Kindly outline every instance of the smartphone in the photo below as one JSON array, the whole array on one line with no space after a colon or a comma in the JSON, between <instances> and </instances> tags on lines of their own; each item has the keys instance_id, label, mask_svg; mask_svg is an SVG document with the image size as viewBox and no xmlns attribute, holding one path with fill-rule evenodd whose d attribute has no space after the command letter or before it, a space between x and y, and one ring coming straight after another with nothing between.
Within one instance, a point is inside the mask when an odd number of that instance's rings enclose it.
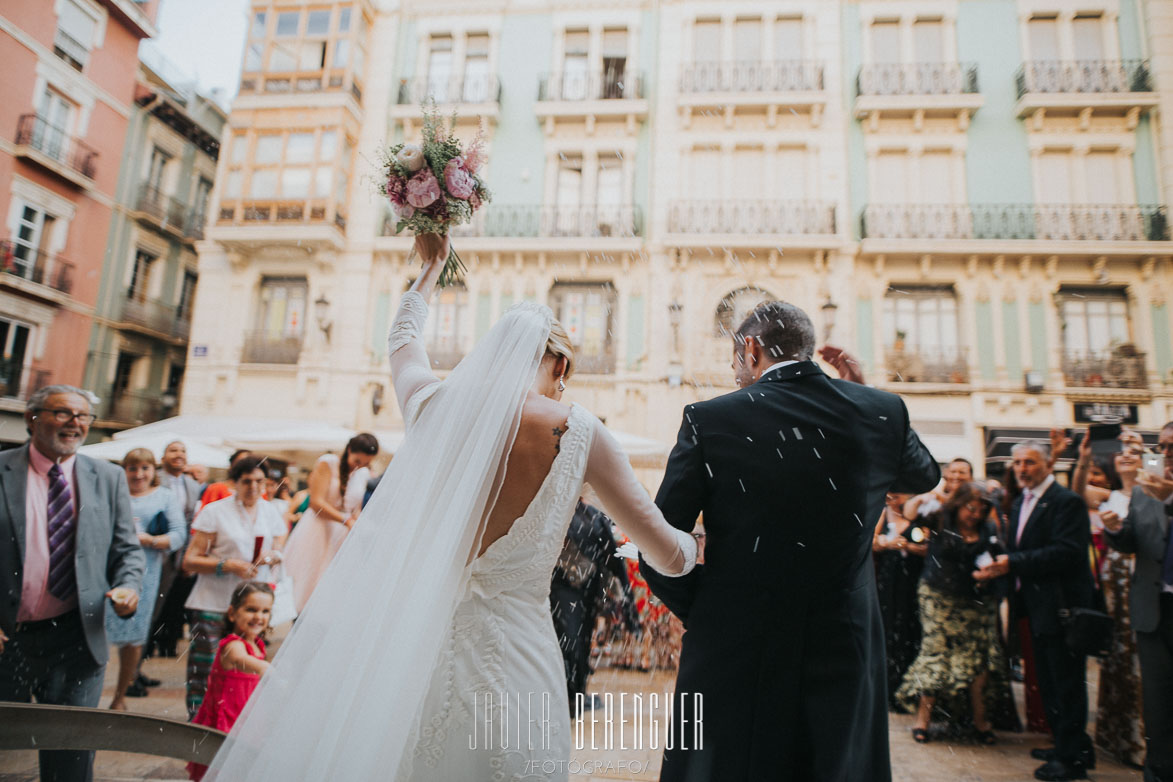
<instances>
[{"instance_id":1,"label":"smartphone","mask_svg":"<svg viewBox=\"0 0 1173 782\"><path fill-rule=\"evenodd\" d=\"M983 551L975 560L975 564L978 569L980 569L994 563L994 559L988 551Z\"/></svg>"},{"instance_id":2,"label":"smartphone","mask_svg":"<svg viewBox=\"0 0 1173 782\"><path fill-rule=\"evenodd\" d=\"M1142 457L1142 468L1145 472L1157 477L1164 477L1165 469L1165 458L1163 454L1157 454L1145 453Z\"/></svg>"},{"instance_id":3,"label":"smartphone","mask_svg":"<svg viewBox=\"0 0 1173 782\"><path fill-rule=\"evenodd\" d=\"M1120 448L1119 437L1121 433L1121 426L1118 422L1114 424L1093 424L1089 427L1090 435L1090 446L1093 453L1098 454L1110 454L1118 452Z\"/></svg>"}]
</instances>

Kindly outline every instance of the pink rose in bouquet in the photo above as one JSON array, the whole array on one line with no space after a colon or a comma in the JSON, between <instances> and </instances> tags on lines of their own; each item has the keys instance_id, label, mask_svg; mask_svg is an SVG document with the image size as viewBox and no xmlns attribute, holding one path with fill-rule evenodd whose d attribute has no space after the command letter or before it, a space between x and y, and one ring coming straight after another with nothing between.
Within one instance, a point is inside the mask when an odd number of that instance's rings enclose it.
<instances>
[{"instance_id":1,"label":"pink rose in bouquet","mask_svg":"<svg viewBox=\"0 0 1173 782\"><path fill-rule=\"evenodd\" d=\"M440 185L431 170L425 169L411 178L407 183L406 192L407 190L406 200L411 206L422 209L428 207L440 197Z\"/></svg>"},{"instance_id":2,"label":"pink rose in bouquet","mask_svg":"<svg viewBox=\"0 0 1173 782\"><path fill-rule=\"evenodd\" d=\"M451 195L461 199L469 199L475 191L476 183L471 174L465 169L463 158L455 157L449 161L444 170L445 185Z\"/></svg>"}]
</instances>

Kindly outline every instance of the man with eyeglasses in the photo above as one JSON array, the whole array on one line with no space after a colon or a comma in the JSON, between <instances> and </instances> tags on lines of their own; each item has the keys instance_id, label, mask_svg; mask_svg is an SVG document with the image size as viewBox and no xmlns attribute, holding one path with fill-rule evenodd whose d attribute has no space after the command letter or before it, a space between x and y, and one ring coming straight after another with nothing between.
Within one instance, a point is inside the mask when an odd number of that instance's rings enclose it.
<instances>
[{"instance_id":1,"label":"man with eyeglasses","mask_svg":"<svg viewBox=\"0 0 1173 782\"><path fill-rule=\"evenodd\" d=\"M90 392L67 385L52 385L31 394L24 417L31 439L22 447L0 453L0 701L98 707L108 653L105 626L106 602L118 616L131 616L137 607L145 561L135 529L124 470L76 453L95 417L91 409L99 401ZM92 778L93 751L40 751L41 780L89 782Z\"/></svg>"},{"instance_id":2,"label":"man with eyeglasses","mask_svg":"<svg viewBox=\"0 0 1173 782\"><path fill-rule=\"evenodd\" d=\"M1145 782L1173 782L1173 535L1170 528L1173 511L1173 421L1169 421L1159 433L1158 448L1165 456L1165 470L1162 476L1141 471L1131 497L1127 517L1122 519L1112 511L1100 513L1106 530L1105 541L1119 551L1136 554L1130 593L1130 621L1136 636L1141 670L1143 710L1147 749L1145 767Z\"/></svg>"}]
</instances>

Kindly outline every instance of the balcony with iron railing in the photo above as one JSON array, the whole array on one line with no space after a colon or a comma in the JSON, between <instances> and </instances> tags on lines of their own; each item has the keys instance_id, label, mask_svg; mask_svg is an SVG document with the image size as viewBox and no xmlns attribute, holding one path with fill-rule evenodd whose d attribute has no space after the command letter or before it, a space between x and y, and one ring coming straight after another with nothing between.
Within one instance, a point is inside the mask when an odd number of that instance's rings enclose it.
<instances>
[{"instance_id":1,"label":"balcony with iron railing","mask_svg":"<svg viewBox=\"0 0 1173 782\"><path fill-rule=\"evenodd\" d=\"M869 205L862 211L860 231L863 239L1015 240L1046 241L1164 242L1170 241L1170 229L1166 207L1157 205L1130 206L1078 204L995 204L991 205L945 204L902 204L898 205Z\"/></svg>"},{"instance_id":2,"label":"balcony with iron railing","mask_svg":"<svg viewBox=\"0 0 1173 782\"><path fill-rule=\"evenodd\" d=\"M301 71L274 71L262 73L246 73L241 77L239 93L243 95L263 93L271 95L285 95L330 92L336 93L349 91L356 100L361 103L362 91L359 80L352 76L348 78L346 69L335 68Z\"/></svg>"},{"instance_id":3,"label":"balcony with iron railing","mask_svg":"<svg viewBox=\"0 0 1173 782\"><path fill-rule=\"evenodd\" d=\"M0 242L0 284L5 284L12 277L47 287L64 294L71 294L75 270L74 264L57 255L41 251L19 242L5 240Z\"/></svg>"},{"instance_id":4,"label":"balcony with iron railing","mask_svg":"<svg viewBox=\"0 0 1173 782\"><path fill-rule=\"evenodd\" d=\"M1018 100L1017 113L1021 117L1040 109L1079 111L1086 109L1143 110L1156 106L1157 100L1148 60L1107 61L1093 60L1071 61L1032 61L1024 63L1015 74Z\"/></svg>"},{"instance_id":5,"label":"balcony with iron railing","mask_svg":"<svg viewBox=\"0 0 1173 782\"><path fill-rule=\"evenodd\" d=\"M141 327L179 342L187 342L190 332L190 314L179 310L176 306L161 301L150 299L127 298L123 302L120 321L124 324Z\"/></svg>"},{"instance_id":6,"label":"balcony with iron railing","mask_svg":"<svg viewBox=\"0 0 1173 782\"><path fill-rule=\"evenodd\" d=\"M836 234L836 213L835 204L811 201L781 201L765 200L727 201L715 199L699 201L674 201L669 203L668 229L669 233L692 234L716 234L829 235Z\"/></svg>"},{"instance_id":7,"label":"balcony with iron railing","mask_svg":"<svg viewBox=\"0 0 1173 782\"><path fill-rule=\"evenodd\" d=\"M130 425L140 425L157 421L163 418L166 411L164 405L162 392L140 390L132 392L128 391L117 392L111 395L106 407L105 414L100 417L106 421Z\"/></svg>"},{"instance_id":8,"label":"balcony with iron railing","mask_svg":"<svg viewBox=\"0 0 1173 782\"><path fill-rule=\"evenodd\" d=\"M164 193L161 189L149 183L143 183L139 189L134 209L135 215L139 220L158 229L181 237L186 235L188 212L187 206L177 199Z\"/></svg>"},{"instance_id":9,"label":"balcony with iron railing","mask_svg":"<svg viewBox=\"0 0 1173 782\"><path fill-rule=\"evenodd\" d=\"M93 187L96 171L97 151L64 130L49 123L46 119L35 114L26 114L19 117L15 142L14 155L34 162L49 170L73 184L83 187Z\"/></svg>"},{"instance_id":10,"label":"balcony with iron railing","mask_svg":"<svg viewBox=\"0 0 1173 782\"><path fill-rule=\"evenodd\" d=\"M471 223L453 227L450 232L451 237L546 238L551 237L608 238L630 238L642 235L644 227L642 210L638 206L584 205L563 207L550 206L489 204L476 213ZM394 235L395 221L393 217L383 223L382 236Z\"/></svg>"},{"instance_id":11,"label":"balcony with iron railing","mask_svg":"<svg viewBox=\"0 0 1173 782\"><path fill-rule=\"evenodd\" d=\"M815 92L824 90L824 67L820 62L796 60L790 61L756 62L697 62L682 66L679 91L683 95L706 93L776 93Z\"/></svg>"},{"instance_id":12,"label":"balcony with iron railing","mask_svg":"<svg viewBox=\"0 0 1173 782\"><path fill-rule=\"evenodd\" d=\"M338 249L343 246L347 221L342 205L323 199L255 199L235 201L221 201L216 223L209 227L209 238L226 241L262 243L266 245L294 245L304 248L316 247Z\"/></svg>"},{"instance_id":13,"label":"balcony with iron railing","mask_svg":"<svg viewBox=\"0 0 1173 782\"><path fill-rule=\"evenodd\" d=\"M931 63L877 63L862 66L857 74L856 83L855 116L862 119L873 112L890 113L906 113L922 111L926 113L951 115L964 113L970 115L984 103L979 91L977 65L970 63L935 62Z\"/></svg>"},{"instance_id":14,"label":"balcony with iron railing","mask_svg":"<svg viewBox=\"0 0 1173 782\"><path fill-rule=\"evenodd\" d=\"M1121 345L1114 349L1106 351L1065 351L1063 355L1063 371L1068 387L1143 389L1148 388L1145 354L1137 351L1133 345Z\"/></svg>"},{"instance_id":15,"label":"balcony with iron railing","mask_svg":"<svg viewBox=\"0 0 1173 782\"><path fill-rule=\"evenodd\" d=\"M909 382L947 384L967 384L969 380L969 371L966 348L930 348L892 345L885 348L885 369L888 382L899 383Z\"/></svg>"},{"instance_id":16,"label":"balcony with iron railing","mask_svg":"<svg viewBox=\"0 0 1173 782\"><path fill-rule=\"evenodd\" d=\"M551 122L556 118L627 118L630 129L633 133L635 120L646 117L648 110L644 76L630 71L616 71L609 69L603 72L549 74L539 77L538 100L534 110L537 116Z\"/></svg>"},{"instance_id":17,"label":"balcony with iron railing","mask_svg":"<svg viewBox=\"0 0 1173 782\"><path fill-rule=\"evenodd\" d=\"M501 101L501 86L497 77L490 74L454 76L446 80L438 80L427 77L401 80L396 101L400 105L410 107L413 113L418 113L419 106L424 100L432 99L438 104L470 104L479 109L481 104L495 104Z\"/></svg>"},{"instance_id":18,"label":"balcony with iron railing","mask_svg":"<svg viewBox=\"0 0 1173 782\"><path fill-rule=\"evenodd\" d=\"M253 331L245 334L241 362L254 364L295 365L299 362L303 339L301 335L283 335L265 331Z\"/></svg>"}]
</instances>

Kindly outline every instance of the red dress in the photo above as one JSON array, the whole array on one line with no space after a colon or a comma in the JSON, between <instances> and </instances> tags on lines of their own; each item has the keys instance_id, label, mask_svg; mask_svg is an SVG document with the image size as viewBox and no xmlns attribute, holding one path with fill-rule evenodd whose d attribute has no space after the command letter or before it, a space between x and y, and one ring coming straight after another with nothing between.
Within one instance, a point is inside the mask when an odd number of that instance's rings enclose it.
<instances>
[{"instance_id":1,"label":"red dress","mask_svg":"<svg viewBox=\"0 0 1173 782\"><path fill-rule=\"evenodd\" d=\"M192 722L226 732L231 729L260 680L260 674L226 670L222 667L221 656L227 644L233 641L245 639L236 634L229 634L221 640L208 678L206 694L200 708ZM202 764L188 763L187 770L192 780L201 780L208 767ZM251 656L264 660L266 655L263 639L257 638L256 643L259 654ZM245 644L246 652L249 645Z\"/></svg>"}]
</instances>

